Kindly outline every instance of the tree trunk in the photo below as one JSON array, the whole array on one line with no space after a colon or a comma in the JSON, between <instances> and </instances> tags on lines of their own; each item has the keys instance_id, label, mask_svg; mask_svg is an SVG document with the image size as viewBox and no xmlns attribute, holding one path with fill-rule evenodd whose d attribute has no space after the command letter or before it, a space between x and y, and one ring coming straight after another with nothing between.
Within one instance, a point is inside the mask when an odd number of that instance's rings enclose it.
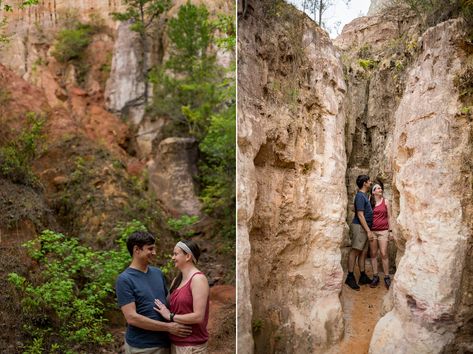
<instances>
[{"instance_id":1,"label":"tree trunk","mask_svg":"<svg viewBox=\"0 0 473 354\"><path fill-rule=\"evenodd\" d=\"M313 10L314 22L316 22L317 5L317 1L315 0L313 0Z\"/></svg>"},{"instance_id":2,"label":"tree trunk","mask_svg":"<svg viewBox=\"0 0 473 354\"><path fill-rule=\"evenodd\" d=\"M324 1L323 0L319 0L319 19L318 23L321 28L322 26L322 14L324 5Z\"/></svg>"}]
</instances>

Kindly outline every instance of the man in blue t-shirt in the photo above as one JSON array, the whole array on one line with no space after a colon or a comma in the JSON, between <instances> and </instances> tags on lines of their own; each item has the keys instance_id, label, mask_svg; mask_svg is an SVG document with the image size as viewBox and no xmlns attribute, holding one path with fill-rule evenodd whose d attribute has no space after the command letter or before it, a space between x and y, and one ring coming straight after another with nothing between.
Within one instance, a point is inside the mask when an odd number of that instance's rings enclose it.
<instances>
[{"instance_id":1,"label":"man in blue t-shirt","mask_svg":"<svg viewBox=\"0 0 473 354\"><path fill-rule=\"evenodd\" d=\"M355 197L354 205L355 209L355 215L351 225L350 226L352 238L352 243L348 261L348 274L345 283L354 290L360 290L360 288L356 281L354 274L354 268L356 259L358 256L358 263L360 271L359 285L371 284L371 279L365 274L365 261L368 249L368 240L373 237L371 229L373 220L373 211L367 194L372 184L368 175L359 175L357 178L356 183L359 189Z\"/></svg>"},{"instance_id":2,"label":"man in blue t-shirt","mask_svg":"<svg viewBox=\"0 0 473 354\"><path fill-rule=\"evenodd\" d=\"M167 290L164 277L160 269L149 265L156 256L155 245L155 238L149 232L134 232L127 238L127 247L132 259L130 266L120 274L116 282L116 291L118 302L128 324L125 339L125 354L139 353L148 354L170 354L170 341L168 337L168 332L179 336L185 337L191 334L191 327L173 322L168 322L154 309L154 300L158 299L167 305Z\"/></svg>"}]
</instances>

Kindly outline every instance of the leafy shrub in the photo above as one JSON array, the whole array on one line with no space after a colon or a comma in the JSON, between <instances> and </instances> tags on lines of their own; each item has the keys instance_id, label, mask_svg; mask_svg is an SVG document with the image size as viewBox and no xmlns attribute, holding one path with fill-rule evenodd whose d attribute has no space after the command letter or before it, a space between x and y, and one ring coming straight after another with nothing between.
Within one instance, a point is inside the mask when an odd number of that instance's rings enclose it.
<instances>
[{"instance_id":1,"label":"leafy shrub","mask_svg":"<svg viewBox=\"0 0 473 354\"><path fill-rule=\"evenodd\" d=\"M52 54L59 62L64 63L73 60L79 61L83 58L84 52L90 43L94 34L104 30L105 25L103 19L95 15L91 15L90 22L85 24L80 22L74 15L72 15L65 28L58 33Z\"/></svg>"},{"instance_id":2,"label":"leafy shrub","mask_svg":"<svg viewBox=\"0 0 473 354\"><path fill-rule=\"evenodd\" d=\"M374 60L370 59L360 59L359 58L358 63L363 69L367 70L372 69L375 67L376 63Z\"/></svg>"},{"instance_id":3,"label":"leafy shrub","mask_svg":"<svg viewBox=\"0 0 473 354\"><path fill-rule=\"evenodd\" d=\"M455 77L454 82L455 86L459 89L460 98L471 97L473 96L473 65L468 65Z\"/></svg>"},{"instance_id":4,"label":"leafy shrub","mask_svg":"<svg viewBox=\"0 0 473 354\"><path fill-rule=\"evenodd\" d=\"M16 138L7 143L4 147L0 148L0 173L3 177L7 178L16 183L38 187L38 181L31 169L31 163L37 155L39 146L41 145L43 138L42 132L45 121L44 117L34 112L30 112L26 114L27 126Z\"/></svg>"},{"instance_id":5,"label":"leafy shrub","mask_svg":"<svg viewBox=\"0 0 473 354\"><path fill-rule=\"evenodd\" d=\"M64 63L74 59L80 59L82 56L84 51L90 43L91 39L91 27L86 25L79 25L78 28L72 29L65 29L59 32L56 41L54 50L52 54L58 61Z\"/></svg>"},{"instance_id":6,"label":"leafy shrub","mask_svg":"<svg viewBox=\"0 0 473 354\"><path fill-rule=\"evenodd\" d=\"M39 237L24 244L30 256L38 262L41 268L40 281L29 281L24 277L15 273L10 273L7 278L19 291L24 316L30 319L24 329L32 339L25 351L33 353L51 352L74 348L93 349L113 341L112 334L106 332L104 313L108 310L115 308L114 291L114 283L117 276L129 263L130 257L126 247L126 239L132 232L146 229L139 221L133 221L127 224L122 224L117 227L120 232L117 250L95 251L88 247L81 245L77 239L67 237L62 234L47 230L42 232Z\"/></svg>"},{"instance_id":7,"label":"leafy shrub","mask_svg":"<svg viewBox=\"0 0 473 354\"><path fill-rule=\"evenodd\" d=\"M198 221L199 217L197 216L182 215L180 218L171 218L167 220L167 224L171 230L179 234L179 236L189 237L189 236L193 235L193 231L190 227Z\"/></svg>"},{"instance_id":8,"label":"leafy shrub","mask_svg":"<svg viewBox=\"0 0 473 354\"><path fill-rule=\"evenodd\" d=\"M222 226L217 233L228 233L234 235L235 187L235 139L236 95L234 74L235 66L231 65L229 69L224 68L217 63L214 51L215 45L226 51L234 51L235 41L235 19L231 16L221 16L215 21L210 20L208 11L205 6L195 6L189 2L179 8L178 16L169 21L168 30L170 59L162 66L154 69L150 76L154 89L153 102L149 110L154 115L168 117L172 122L170 129L173 134L196 137L201 154L198 165L199 169L200 197L208 214L223 222Z\"/></svg>"}]
</instances>

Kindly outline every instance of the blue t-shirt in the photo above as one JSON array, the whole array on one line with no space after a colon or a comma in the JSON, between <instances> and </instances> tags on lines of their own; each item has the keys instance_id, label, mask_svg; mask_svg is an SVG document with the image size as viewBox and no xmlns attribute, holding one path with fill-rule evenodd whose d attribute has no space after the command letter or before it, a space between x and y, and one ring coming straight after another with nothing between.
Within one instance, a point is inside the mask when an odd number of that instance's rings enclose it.
<instances>
[{"instance_id":1,"label":"blue t-shirt","mask_svg":"<svg viewBox=\"0 0 473 354\"><path fill-rule=\"evenodd\" d=\"M355 197L354 206L355 204L355 215L353 221L354 224L361 224L357 214L357 211L362 211L364 212L364 216L369 228L371 229L373 221L373 211L369 200L366 194L360 191L358 191Z\"/></svg>"},{"instance_id":2,"label":"blue t-shirt","mask_svg":"<svg viewBox=\"0 0 473 354\"><path fill-rule=\"evenodd\" d=\"M149 265L147 273L132 268L128 268L120 274L116 282L116 292L118 303L120 307L130 303L135 302L137 313L152 319L166 322L164 318L157 312L153 308L155 299L159 299L163 303L167 305L166 298L168 294L164 277L160 269ZM138 348L165 347L170 347L170 340L167 332L161 332L146 330L128 324L126 334L126 341L130 346Z\"/></svg>"}]
</instances>

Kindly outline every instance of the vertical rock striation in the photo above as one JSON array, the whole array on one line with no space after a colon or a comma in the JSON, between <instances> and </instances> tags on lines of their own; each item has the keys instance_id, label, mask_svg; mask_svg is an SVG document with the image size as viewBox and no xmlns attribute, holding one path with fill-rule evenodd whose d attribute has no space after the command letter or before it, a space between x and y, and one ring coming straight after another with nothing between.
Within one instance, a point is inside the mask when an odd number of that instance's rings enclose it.
<instances>
[{"instance_id":1,"label":"vertical rock striation","mask_svg":"<svg viewBox=\"0 0 473 354\"><path fill-rule=\"evenodd\" d=\"M123 22L118 25L111 68L110 77L107 84L105 93L107 108L113 112L125 113L136 126L140 124L144 114L143 96L144 88L144 80L140 63L142 52L138 34L139 33L129 30L129 23Z\"/></svg>"},{"instance_id":2,"label":"vertical rock striation","mask_svg":"<svg viewBox=\"0 0 473 354\"><path fill-rule=\"evenodd\" d=\"M394 116L395 122L392 147L394 200L401 237L406 241L404 254L399 263L393 287L394 308L377 323L370 346L370 353L402 352L407 353L440 353L449 350L471 349L471 338L454 344L456 335L471 327L472 318L471 251L472 238L471 217L472 190L471 165L471 148L472 124L467 115L460 114L461 104L453 81L459 73L464 59L464 54L458 45L463 38L462 21L450 20L426 31L421 40L422 45L421 52L408 74L405 91Z\"/></svg>"},{"instance_id":3,"label":"vertical rock striation","mask_svg":"<svg viewBox=\"0 0 473 354\"><path fill-rule=\"evenodd\" d=\"M253 328L256 352L285 353L321 352L339 340L343 332L342 308L339 299L343 275L340 260L340 246L346 226L346 206L344 129L345 121L342 106L345 89L341 64L327 35L306 16L282 2L264 4L255 1L249 2L247 10L239 25L239 97L238 156L239 176L238 187L239 273L238 346L241 353L251 353L253 349L251 328Z\"/></svg>"}]
</instances>

